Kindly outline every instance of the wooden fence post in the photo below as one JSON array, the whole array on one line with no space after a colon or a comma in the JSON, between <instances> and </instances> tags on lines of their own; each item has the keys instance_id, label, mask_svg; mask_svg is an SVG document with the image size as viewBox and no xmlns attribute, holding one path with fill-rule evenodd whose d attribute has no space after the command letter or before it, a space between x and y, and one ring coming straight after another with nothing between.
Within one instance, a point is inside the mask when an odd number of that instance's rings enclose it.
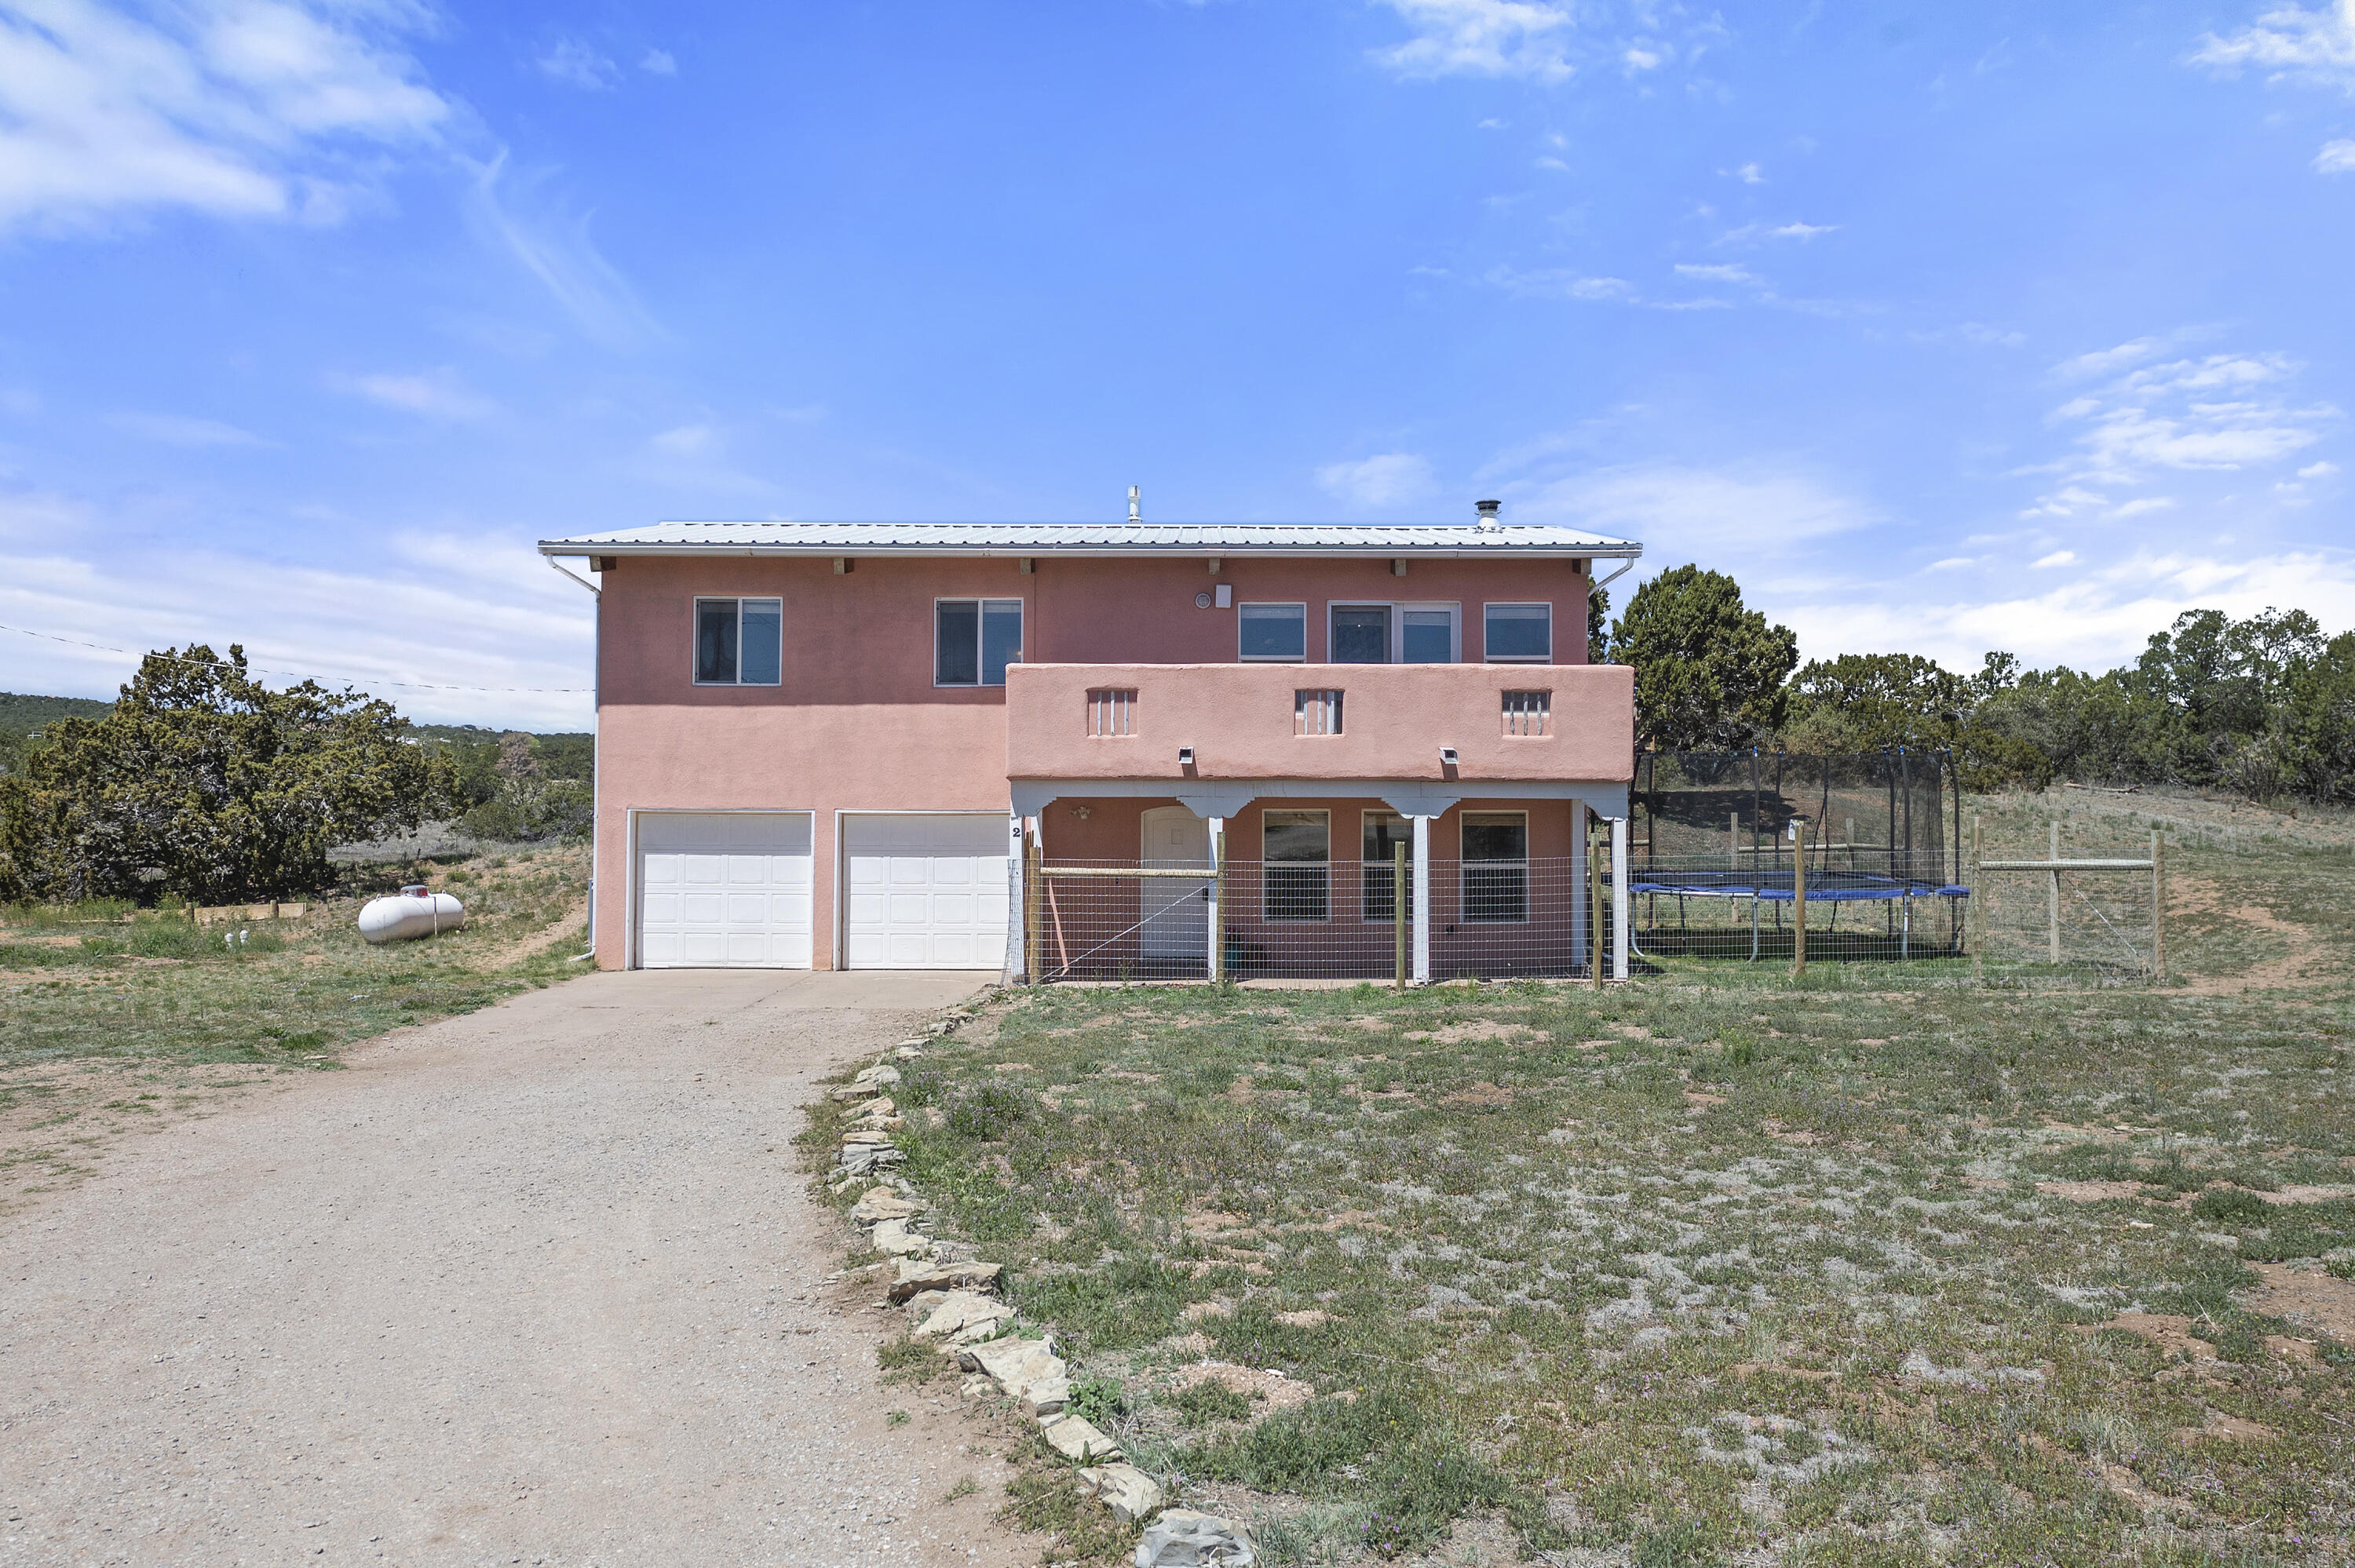
<instances>
[{"instance_id":1,"label":"wooden fence post","mask_svg":"<svg viewBox=\"0 0 2355 1568\"><path fill-rule=\"evenodd\" d=\"M2056 967L2062 963L2061 907L2061 874L2056 867L2049 872L2048 913L2049 935L2049 962ZM2049 860L2056 863L2060 859L2061 825L2056 818L2049 825Z\"/></svg>"},{"instance_id":2,"label":"wooden fence post","mask_svg":"<svg viewBox=\"0 0 2355 1568\"><path fill-rule=\"evenodd\" d=\"M2164 959L2163 930L2164 883L2161 837L2158 831L2153 830L2151 836L2152 896L2153 900L2151 921L2152 952L2152 970L2155 982L2164 982L2166 977Z\"/></svg>"},{"instance_id":3,"label":"wooden fence post","mask_svg":"<svg viewBox=\"0 0 2355 1568\"><path fill-rule=\"evenodd\" d=\"M1794 818L1794 917L1795 952L1793 973L1795 978L1804 978L1806 961L1806 823L1805 817Z\"/></svg>"},{"instance_id":4,"label":"wooden fence post","mask_svg":"<svg viewBox=\"0 0 2355 1568\"><path fill-rule=\"evenodd\" d=\"M1391 870L1394 914L1394 987L1401 992L1407 989L1409 975L1408 894L1408 845L1403 842L1394 842Z\"/></svg>"},{"instance_id":5,"label":"wooden fence post","mask_svg":"<svg viewBox=\"0 0 2355 1568\"><path fill-rule=\"evenodd\" d=\"M1967 888L1967 926L1969 934L1973 980L1981 982L1984 978L1985 917L1984 906L1986 890L1980 867L1981 854L1981 816L1975 811L1972 818Z\"/></svg>"},{"instance_id":6,"label":"wooden fence post","mask_svg":"<svg viewBox=\"0 0 2355 1568\"><path fill-rule=\"evenodd\" d=\"M1604 946L1601 859L1593 827L1594 818L1590 809L1585 822L1589 894L1591 952L1591 972L1593 988L1599 992L1604 987Z\"/></svg>"}]
</instances>

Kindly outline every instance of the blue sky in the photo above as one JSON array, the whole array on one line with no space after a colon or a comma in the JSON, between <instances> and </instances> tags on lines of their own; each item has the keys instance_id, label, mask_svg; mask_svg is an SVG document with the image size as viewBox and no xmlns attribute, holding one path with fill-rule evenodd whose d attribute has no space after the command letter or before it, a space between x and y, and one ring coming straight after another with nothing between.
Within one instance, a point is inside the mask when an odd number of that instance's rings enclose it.
<instances>
[{"instance_id":1,"label":"blue sky","mask_svg":"<svg viewBox=\"0 0 2355 1568\"><path fill-rule=\"evenodd\" d=\"M2349 408L2355 406L2355 5L1635 5L1524 0L1093 0L1087 5L436 5L393 0L187 0L172 6L0 1L0 623L120 648L241 640L263 666L358 680L429 718L557 727L586 718L590 600L529 554L536 537L684 517L1074 520L1118 515L1135 482L1153 520L1452 519L1493 494L1508 513L1642 538L1646 573L1689 560L1731 571L1808 653L1914 650L1970 669L1985 650L2106 668L2186 606L2303 605L2335 630L2355 625ZM131 660L0 632L0 688L109 695Z\"/></svg>"}]
</instances>

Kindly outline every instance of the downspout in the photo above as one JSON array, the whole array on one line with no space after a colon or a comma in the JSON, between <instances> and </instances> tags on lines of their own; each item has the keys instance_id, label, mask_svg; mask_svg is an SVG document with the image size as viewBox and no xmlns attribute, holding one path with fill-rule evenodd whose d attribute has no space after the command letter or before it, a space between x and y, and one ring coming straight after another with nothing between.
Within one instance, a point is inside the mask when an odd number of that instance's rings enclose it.
<instances>
[{"instance_id":1,"label":"downspout","mask_svg":"<svg viewBox=\"0 0 2355 1568\"><path fill-rule=\"evenodd\" d=\"M591 859L588 898L587 950L574 959L573 962L595 957L596 895L595 874L598 858L602 751L600 724L602 717L602 588L561 567L553 556L543 557L558 574L585 588L598 602L595 621L592 630L592 761Z\"/></svg>"},{"instance_id":2,"label":"downspout","mask_svg":"<svg viewBox=\"0 0 2355 1568\"><path fill-rule=\"evenodd\" d=\"M1617 570L1597 582L1591 575L1591 566L1587 584L1586 596L1589 605L1589 620L1592 615L1592 601L1594 594L1604 588L1631 569L1636 561L1630 557Z\"/></svg>"}]
</instances>

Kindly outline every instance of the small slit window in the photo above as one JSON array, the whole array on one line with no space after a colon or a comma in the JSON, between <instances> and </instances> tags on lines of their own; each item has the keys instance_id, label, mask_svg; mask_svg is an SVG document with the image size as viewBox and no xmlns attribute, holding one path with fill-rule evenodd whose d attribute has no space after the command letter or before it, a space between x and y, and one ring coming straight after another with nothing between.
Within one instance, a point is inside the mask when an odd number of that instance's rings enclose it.
<instances>
[{"instance_id":1,"label":"small slit window","mask_svg":"<svg viewBox=\"0 0 2355 1568\"><path fill-rule=\"evenodd\" d=\"M1502 733L1508 736L1542 736L1550 734L1550 690L1507 690L1502 694Z\"/></svg>"},{"instance_id":2,"label":"small slit window","mask_svg":"<svg viewBox=\"0 0 2355 1568\"><path fill-rule=\"evenodd\" d=\"M1343 691L1336 689L1295 689L1295 736L1338 736L1343 733Z\"/></svg>"},{"instance_id":3,"label":"small slit window","mask_svg":"<svg viewBox=\"0 0 2355 1568\"><path fill-rule=\"evenodd\" d=\"M1088 733L1091 737L1132 737L1136 734L1135 718L1138 693L1137 689L1097 688L1087 692Z\"/></svg>"}]
</instances>

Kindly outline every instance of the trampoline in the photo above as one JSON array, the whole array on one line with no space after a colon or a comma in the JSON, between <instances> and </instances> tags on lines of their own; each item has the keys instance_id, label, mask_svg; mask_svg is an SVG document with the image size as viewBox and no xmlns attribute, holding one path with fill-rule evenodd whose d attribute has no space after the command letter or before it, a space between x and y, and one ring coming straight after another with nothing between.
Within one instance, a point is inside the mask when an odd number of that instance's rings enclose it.
<instances>
[{"instance_id":1,"label":"trampoline","mask_svg":"<svg viewBox=\"0 0 2355 1568\"><path fill-rule=\"evenodd\" d=\"M1913 905L1915 900L1932 898L1960 900L1970 896L1967 886L1858 872L1809 871L1806 884L1806 903L1831 905L1832 916L1823 934L1837 938L1840 905L1899 903L1899 957L1913 957ZM1797 896L1791 872L1770 872L1758 875L1729 871L1687 871L1668 873L1655 870L1638 873L1629 885L1629 894L1677 897L1681 923L1685 898L1751 900L1750 960L1759 958L1760 914L1766 905L1794 903Z\"/></svg>"}]
</instances>

